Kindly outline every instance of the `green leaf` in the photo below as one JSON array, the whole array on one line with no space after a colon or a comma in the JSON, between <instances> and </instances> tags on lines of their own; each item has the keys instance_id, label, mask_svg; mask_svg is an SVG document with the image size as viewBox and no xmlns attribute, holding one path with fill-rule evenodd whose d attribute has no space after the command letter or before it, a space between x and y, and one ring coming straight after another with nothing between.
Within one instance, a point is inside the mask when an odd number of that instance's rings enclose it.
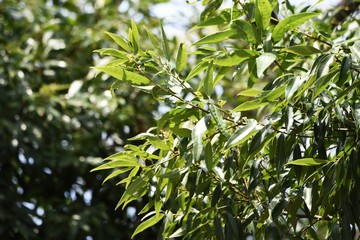
<instances>
[{"instance_id":1,"label":"green leaf","mask_svg":"<svg viewBox=\"0 0 360 240\"><path fill-rule=\"evenodd\" d=\"M147 35L150 40L152 44L155 48L155 49L160 50L158 39L156 37L149 29L144 26L145 32L146 30Z\"/></svg>"},{"instance_id":2,"label":"green leaf","mask_svg":"<svg viewBox=\"0 0 360 240\"><path fill-rule=\"evenodd\" d=\"M218 184L214 190L213 195L211 201L211 207L215 207L219 200L221 196L223 191L222 189L222 185L220 184Z\"/></svg>"},{"instance_id":3,"label":"green leaf","mask_svg":"<svg viewBox=\"0 0 360 240\"><path fill-rule=\"evenodd\" d=\"M128 60L127 53L123 51L111 48L106 48L102 49L96 50L93 52L97 52L104 56L111 56L115 58L121 59Z\"/></svg>"},{"instance_id":4,"label":"green leaf","mask_svg":"<svg viewBox=\"0 0 360 240\"><path fill-rule=\"evenodd\" d=\"M285 33L295 28L300 26L308 20L319 15L319 13L309 12L302 12L304 13L295 14L288 17L282 20L277 24L273 30L272 35L272 37L275 43L282 39Z\"/></svg>"},{"instance_id":5,"label":"green leaf","mask_svg":"<svg viewBox=\"0 0 360 240\"><path fill-rule=\"evenodd\" d=\"M353 46L351 46L349 47L352 54L353 58L359 62L360 62L360 41L356 41Z\"/></svg>"},{"instance_id":6,"label":"green leaf","mask_svg":"<svg viewBox=\"0 0 360 240\"><path fill-rule=\"evenodd\" d=\"M203 147L203 142L202 137L205 132L206 132L207 128L208 115L199 120L197 124L195 125L193 130L192 132L193 150L193 156L195 161L197 161L199 160L202 153Z\"/></svg>"},{"instance_id":7,"label":"green leaf","mask_svg":"<svg viewBox=\"0 0 360 240\"><path fill-rule=\"evenodd\" d=\"M271 215L272 219L274 220L278 219L279 216L283 214L283 211L288 204L287 200L281 199L275 206L272 210Z\"/></svg>"},{"instance_id":8,"label":"green leaf","mask_svg":"<svg viewBox=\"0 0 360 240\"><path fill-rule=\"evenodd\" d=\"M235 14L235 16L231 16L234 15L232 9L228 9L230 8L220 11L222 12L217 16L212 17L196 25L189 30L190 31L200 28L206 27L208 26L221 25L230 23L232 17L234 18L235 17L239 15L237 14Z\"/></svg>"},{"instance_id":9,"label":"green leaf","mask_svg":"<svg viewBox=\"0 0 360 240\"><path fill-rule=\"evenodd\" d=\"M128 40L126 40L122 37L116 34L108 32L104 32L109 36L123 49L127 52L131 52L132 50L132 49L129 45L127 41Z\"/></svg>"},{"instance_id":10,"label":"green leaf","mask_svg":"<svg viewBox=\"0 0 360 240\"><path fill-rule=\"evenodd\" d=\"M214 86L213 75L214 69L212 61L208 66L208 67L203 80L204 84L204 88L205 94L209 97L210 97L213 91Z\"/></svg>"},{"instance_id":11,"label":"green leaf","mask_svg":"<svg viewBox=\"0 0 360 240\"><path fill-rule=\"evenodd\" d=\"M263 150L263 148L269 144L269 142L273 140L273 139L276 135L276 133L272 131L270 125L266 125L259 131L256 134L251 141L249 152L250 153L247 160L253 159L259 152Z\"/></svg>"},{"instance_id":12,"label":"green leaf","mask_svg":"<svg viewBox=\"0 0 360 240\"><path fill-rule=\"evenodd\" d=\"M237 96L255 97L262 93L263 91L264 90L256 89L248 89L246 90L245 90L237 94Z\"/></svg>"},{"instance_id":13,"label":"green leaf","mask_svg":"<svg viewBox=\"0 0 360 240\"><path fill-rule=\"evenodd\" d=\"M284 134L280 134L280 135L277 140L275 158L275 165L277 170L279 171L283 168L286 157L287 157L285 153L286 153L285 137Z\"/></svg>"},{"instance_id":14,"label":"green leaf","mask_svg":"<svg viewBox=\"0 0 360 240\"><path fill-rule=\"evenodd\" d=\"M217 72L214 80L214 84L216 84L225 77L228 72L230 68L228 67L220 67Z\"/></svg>"},{"instance_id":15,"label":"green leaf","mask_svg":"<svg viewBox=\"0 0 360 240\"><path fill-rule=\"evenodd\" d=\"M137 227L131 237L133 239L136 235L150 227L151 227L157 223L164 218L164 214L162 213L158 214L160 215L155 215L143 222Z\"/></svg>"},{"instance_id":16,"label":"green leaf","mask_svg":"<svg viewBox=\"0 0 360 240\"><path fill-rule=\"evenodd\" d=\"M239 232L239 228L237 224L236 220L232 215L230 212L226 211L226 227L230 227L231 232L233 237L235 238L233 239L240 239Z\"/></svg>"},{"instance_id":17,"label":"green leaf","mask_svg":"<svg viewBox=\"0 0 360 240\"><path fill-rule=\"evenodd\" d=\"M226 54L221 56L216 57L214 60L214 64L220 66L231 66L238 65L242 62L246 60L255 56L256 56L256 52L255 52L251 50L245 50L239 49L230 54Z\"/></svg>"},{"instance_id":18,"label":"green leaf","mask_svg":"<svg viewBox=\"0 0 360 240\"><path fill-rule=\"evenodd\" d=\"M209 172L212 170L216 163L214 160L213 155L212 147L210 142L209 141L205 147L205 163L207 168Z\"/></svg>"},{"instance_id":19,"label":"green leaf","mask_svg":"<svg viewBox=\"0 0 360 240\"><path fill-rule=\"evenodd\" d=\"M224 0L213 0L210 4L209 3L201 14L200 17L201 22L202 22L208 19L209 15L214 11L218 9L221 5L223 1Z\"/></svg>"},{"instance_id":20,"label":"green leaf","mask_svg":"<svg viewBox=\"0 0 360 240\"><path fill-rule=\"evenodd\" d=\"M223 116L221 112L218 107L215 106L211 104L209 104L209 109L212 116L215 120L218 128L221 133L227 138L229 138L229 134L226 128L226 124L223 118Z\"/></svg>"},{"instance_id":21,"label":"green leaf","mask_svg":"<svg viewBox=\"0 0 360 240\"><path fill-rule=\"evenodd\" d=\"M110 179L119 175L123 173L131 170L132 169L131 167L127 167L127 168L120 169L113 172L109 175L107 176L103 182L103 184Z\"/></svg>"},{"instance_id":22,"label":"green leaf","mask_svg":"<svg viewBox=\"0 0 360 240\"><path fill-rule=\"evenodd\" d=\"M276 100L283 95L284 95L286 86L284 85L279 86L281 87L276 87L276 88L272 90L268 93L262 98L264 100L262 101L267 101L271 102Z\"/></svg>"},{"instance_id":23,"label":"green leaf","mask_svg":"<svg viewBox=\"0 0 360 240\"><path fill-rule=\"evenodd\" d=\"M256 31L252 25L248 22L244 20L240 19L236 19L238 20L235 20L232 26L234 28L238 31L236 35L236 37L242 38L246 40L251 43L256 44L258 40L259 37Z\"/></svg>"},{"instance_id":24,"label":"green leaf","mask_svg":"<svg viewBox=\"0 0 360 240\"><path fill-rule=\"evenodd\" d=\"M345 56L342 61L341 64L339 78L337 82L335 83L340 87L342 87L345 82L347 81L348 77L348 72L350 68L351 61L349 57L347 56Z\"/></svg>"},{"instance_id":25,"label":"green leaf","mask_svg":"<svg viewBox=\"0 0 360 240\"><path fill-rule=\"evenodd\" d=\"M205 70L208 66L209 63L205 61L202 61L194 67L190 72L186 78L185 81L187 81L196 76L201 72Z\"/></svg>"},{"instance_id":26,"label":"green leaf","mask_svg":"<svg viewBox=\"0 0 360 240\"><path fill-rule=\"evenodd\" d=\"M122 154L115 154L104 159L105 160L111 160L111 161L101 165L91 170L91 172L100 170L117 168L120 167L131 167L140 166L140 164L137 159L137 158L129 154L125 153L120 153Z\"/></svg>"},{"instance_id":27,"label":"green leaf","mask_svg":"<svg viewBox=\"0 0 360 240\"><path fill-rule=\"evenodd\" d=\"M98 67L94 67L94 68L120 80L129 82L130 83L136 85L146 85L150 83L150 80L147 78L139 74L128 71L123 69L119 67L109 66L96 66Z\"/></svg>"},{"instance_id":28,"label":"green leaf","mask_svg":"<svg viewBox=\"0 0 360 240\"><path fill-rule=\"evenodd\" d=\"M271 16L272 8L268 0L256 0L255 17L256 23L258 27L262 30L265 30L268 26L270 22Z\"/></svg>"},{"instance_id":29,"label":"green leaf","mask_svg":"<svg viewBox=\"0 0 360 240\"><path fill-rule=\"evenodd\" d=\"M332 80L335 78L337 78L337 76L339 73L339 71L338 70L334 70L324 75L323 76L316 80L314 84L315 86L314 94L312 96L312 100L314 100L320 93L324 91L329 84L333 82Z\"/></svg>"},{"instance_id":30,"label":"green leaf","mask_svg":"<svg viewBox=\"0 0 360 240\"><path fill-rule=\"evenodd\" d=\"M133 39L137 44L138 46L139 40L139 33L138 28L136 24L132 18L131 20L131 27Z\"/></svg>"},{"instance_id":31,"label":"green leaf","mask_svg":"<svg viewBox=\"0 0 360 240\"><path fill-rule=\"evenodd\" d=\"M295 46L291 46L286 48L282 48L281 51L282 51L295 54L298 55L304 56L308 56L314 54L322 53L322 51L314 47L306 45L297 45Z\"/></svg>"},{"instance_id":32,"label":"green leaf","mask_svg":"<svg viewBox=\"0 0 360 240\"><path fill-rule=\"evenodd\" d=\"M161 31L162 41L164 53L166 57L167 60L170 61L171 56L168 40L164 29L163 26L162 22L160 22Z\"/></svg>"},{"instance_id":33,"label":"green leaf","mask_svg":"<svg viewBox=\"0 0 360 240\"><path fill-rule=\"evenodd\" d=\"M214 222L215 231L215 234L216 240L225 240L225 239L222 226L221 221L217 216L216 214Z\"/></svg>"},{"instance_id":34,"label":"green leaf","mask_svg":"<svg viewBox=\"0 0 360 240\"><path fill-rule=\"evenodd\" d=\"M186 48L184 44L185 43L181 43L178 50L176 65L176 69L179 73L183 70L186 65L187 61L187 55Z\"/></svg>"},{"instance_id":35,"label":"green leaf","mask_svg":"<svg viewBox=\"0 0 360 240\"><path fill-rule=\"evenodd\" d=\"M181 227L181 228L178 229L173 233L169 236L169 240L170 239L183 236L188 232L187 230Z\"/></svg>"},{"instance_id":36,"label":"green leaf","mask_svg":"<svg viewBox=\"0 0 360 240\"><path fill-rule=\"evenodd\" d=\"M264 71L276 60L276 55L272 53L263 53L263 54L256 58L257 74L258 77L262 76Z\"/></svg>"},{"instance_id":37,"label":"green leaf","mask_svg":"<svg viewBox=\"0 0 360 240\"><path fill-rule=\"evenodd\" d=\"M301 158L303 159L298 159L287 163L284 165L288 165L305 166L313 166L325 164L330 162L332 162L328 160L324 160L312 158Z\"/></svg>"},{"instance_id":38,"label":"green leaf","mask_svg":"<svg viewBox=\"0 0 360 240\"><path fill-rule=\"evenodd\" d=\"M247 111L256 109L269 104L268 102L262 102L258 99L250 101L248 101L241 104L234 109L233 108L232 112Z\"/></svg>"},{"instance_id":39,"label":"green leaf","mask_svg":"<svg viewBox=\"0 0 360 240\"><path fill-rule=\"evenodd\" d=\"M225 149L238 145L244 142L250 137L252 132L255 128L257 126L257 122L256 120L252 120L252 121L243 127L237 130L232 134L228 140L225 145Z\"/></svg>"},{"instance_id":40,"label":"green leaf","mask_svg":"<svg viewBox=\"0 0 360 240\"><path fill-rule=\"evenodd\" d=\"M299 77L295 77L291 79L287 85L285 91L285 97L286 99L290 99L293 95L300 87L303 82L303 80Z\"/></svg>"},{"instance_id":41,"label":"green leaf","mask_svg":"<svg viewBox=\"0 0 360 240\"><path fill-rule=\"evenodd\" d=\"M134 179L132 175L133 174L135 175L137 171L134 171L134 170L139 170L135 168L132 170L135 172L130 173L128 178L123 180L123 181L129 183L129 184L126 189L121 198L117 204L115 209L118 209L122 204L123 206L123 210L127 204L128 203L134 200L136 200L147 193L148 185L149 181L153 174L151 171L148 171L144 174Z\"/></svg>"},{"instance_id":42,"label":"green leaf","mask_svg":"<svg viewBox=\"0 0 360 240\"><path fill-rule=\"evenodd\" d=\"M228 39L235 34L236 34L236 30L232 29L231 30L227 30L225 31L219 32L206 36L202 38L198 41L193 44L194 45L211 44L212 44L224 41L224 40Z\"/></svg>"},{"instance_id":43,"label":"green leaf","mask_svg":"<svg viewBox=\"0 0 360 240\"><path fill-rule=\"evenodd\" d=\"M360 103L358 99L354 104L352 108L352 113L354 120L356 128L359 129L360 127Z\"/></svg>"}]
</instances>

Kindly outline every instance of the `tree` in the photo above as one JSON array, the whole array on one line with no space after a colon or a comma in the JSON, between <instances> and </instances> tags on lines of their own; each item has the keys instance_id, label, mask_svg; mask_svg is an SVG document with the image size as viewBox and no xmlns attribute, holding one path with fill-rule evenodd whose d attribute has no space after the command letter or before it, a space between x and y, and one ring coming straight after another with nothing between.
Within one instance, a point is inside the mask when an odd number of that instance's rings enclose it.
<instances>
[{"instance_id":1,"label":"tree","mask_svg":"<svg viewBox=\"0 0 360 240\"><path fill-rule=\"evenodd\" d=\"M96 53L92 53L94 49L113 46L108 42L103 40L105 30L123 32L118 26L127 26L131 12L136 12L151 29L154 21L146 7L154 1L143 1L136 3L132 1L26 1L4 0L0 3L0 134L0 239L129 239L137 220L126 213L117 213L112 210L117 201L118 193L111 191L110 184L101 188L105 173L90 173L91 169L105 157L121 148L129 137L142 132L141 126L147 128L153 124L150 113L157 110L157 103L149 96L137 91L119 91L116 99L111 97L108 86L113 80L108 77L95 77L95 72L89 68L100 61ZM148 231L144 237L151 238L155 234ZM124 12L119 12L119 5L127 7ZM144 204L139 201L133 207L140 207Z\"/></svg>"},{"instance_id":2,"label":"tree","mask_svg":"<svg viewBox=\"0 0 360 240\"><path fill-rule=\"evenodd\" d=\"M160 37L132 22L127 38L117 35L111 35L121 49L101 50L115 58L107 65L94 68L118 79L110 86L114 92L119 86L130 85L154 97L159 103L166 104L171 109L157 119L157 125L133 137L129 141L143 141L140 145L126 144L125 149L106 158L104 163L93 170L112 169L107 179L121 176L118 184L125 185L126 190L116 206L123 209L129 204L145 197L149 201L139 213L144 219L134 232L134 236L159 222L160 226L159 238L164 239L180 237L187 239L245 239L247 235L258 239L285 239L290 238L309 239L353 239L360 229L360 199L359 130L360 120L359 77L360 50L358 9L345 17L340 25L333 22L338 9L321 12L312 7L295 8L287 1L266 0L234 1L230 8L221 8L222 0L204 1L199 23L191 28L203 37L190 45L183 43L171 45L162 26ZM151 41L153 48L142 48L140 42Z\"/></svg>"}]
</instances>

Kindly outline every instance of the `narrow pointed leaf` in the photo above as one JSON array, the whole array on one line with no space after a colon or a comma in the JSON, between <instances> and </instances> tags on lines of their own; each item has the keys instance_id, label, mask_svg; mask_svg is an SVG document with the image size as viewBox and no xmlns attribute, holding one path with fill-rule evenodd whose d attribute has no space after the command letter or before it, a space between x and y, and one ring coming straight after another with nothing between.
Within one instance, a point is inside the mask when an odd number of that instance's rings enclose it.
<instances>
[{"instance_id":1,"label":"narrow pointed leaf","mask_svg":"<svg viewBox=\"0 0 360 240\"><path fill-rule=\"evenodd\" d=\"M265 30L268 26L270 22L271 16L272 8L268 0L256 0L256 4L255 17L257 25L258 26L263 30Z\"/></svg>"},{"instance_id":2,"label":"narrow pointed leaf","mask_svg":"<svg viewBox=\"0 0 360 240\"><path fill-rule=\"evenodd\" d=\"M132 240L136 235L150 227L151 227L157 223L161 220L163 219L164 215L163 213L158 214L160 215L155 215L143 222L136 228L132 236L131 235Z\"/></svg>"},{"instance_id":3,"label":"narrow pointed leaf","mask_svg":"<svg viewBox=\"0 0 360 240\"><path fill-rule=\"evenodd\" d=\"M160 49L158 40L154 34L147 28L144 25L145 32L146 30L147 35L150 40L152 44L155 48L155 49L159 50Z\"/></svg>"},{"instance_id":4,"label":"narrow pointed leaf","mask_svg":"<svg viewBox=\"0 0 360 240\"><path fill-rule=\"evenodd\" d=\"M193 150L193 154L195 161L199 160L203 150L203 141L202 137L205 132L206 132L207 128L206 123L207 117L204 117L199 120L199 121L195 126L192 132Z\"/></svg>"},{"instance_id":5,"label":"narrow pointed leaf","mask_svg":"<svg viewBox=\"0 0 360 240\"><path fill-rule=\"evenodd\" d=\"M116 78L117 79L129 82L130 83L136 85L145 85L150 83L150 80L147 78L139 74L128 71L123 69L119 67L111 66L98 66L94 68L96 69L103 72L104 72L109 75Z\"/></svg>"},{"instance_id":6,"label":"narrow pointed leaf","mask_svg":"<svg viewBox=\"0 0 360 240\"><path fill-rule=\"evenodd\" d=\"M140 166L140 164L135 156L133 156L129 154L123 154L112 157L105 158L105 160L112 160L95 168L91 170L91 172L106 169L111 169L121 167L131 167Z\"/></svg>"},{"instance_id":7,"label":"narrow pointed leaf","mask_svg":"<svg viewBox=\"0 0 360 240\"><path fill-rule=\"evenodd\" d=\"M99 52L101 55L106 56L112 56L112 57L126 60L128 59L127 57L127 53L123 51L111 48L106 48L102 49L93 51L95 52Z\"/></svg>"},{"instance_id":8,"label":"narrow pointed leaf","mask_svg":"<svg viewBox=\"0 0 360 240\"><path fill-rule=\"evenodd\" d=\"M255 120L252 121L252 122L234 132L230 137L228 141L226 142L225 147L225 148L229 148L240 144L244 142L257 125L257 121Z\"/></svg>"},{"instance_id":9,"label":"narrow pointed leaf","mask_svg":"<svg viewBox=\"0 0 360 240\"><path fill-rule=\"evenodd\" d=\"M282 39L285 33L297 27L298 27L304 23L308 20L319 15L319 13L309 12L302 12L304 13L295 14L288 17L282 20L277 24L273 30L272 35L272 37L275 43Z\"/></svg>"},{"instance_id":10,"label":"narrow pointed leaf","mask_svg":"<svg viewBox=\"0 0 360 240\"><path fill-rule=\"evenodd\" d=\"M168 61L170 61L171 54L170 51L168 40L162 23L160 23L161 30L162 42L165 55Z\"/></svg>"},{"instance_id":11,"label":"narrow pointed leaf","mask_svg":"<svg viewBox=\"0 0 360 240\"><path fill-rule=\"evenodd\" d=\"M356 41L353 46L349 47L353 57L353 59L358 60L356 61L360 62L360 41Z\"/></svg>"},{"instance_id":12,"label":"narrow pointed leaf","mask_svg":"<svg viewBox=\"0 0 360 240\"><path fill-rule=\"evenodd\" d=\"M236 34L236 30L232 29L231 30L227 30L225 31L219 32L206 36L202 38L198 41L193 44L194 45L211 44L221 42L227 39L228 39L235 34Z\"/></svg>"},{"instance_id":13,"label":"narrow pointed leaf","mask_svg":"<svg viewBox=\"0 0 360 240\"><path fill-rule=\"evenodd\" d=\"M258 77L262 76L264 71L276 60L276 55L272 53L263 53L263 54L256 58L257 74Z\"/></svg>"},{"instance_id":14,"label":"narrow pointed leaf","mask_svg":"<svg viewBox=\"0 0 360 240\"><path fill-rule=\"evenodd\" d=\"M205 61L203 61L201 62L194 67L190 72L186 78L185 81L187 81L196 76L206 69L207 68L209 63Z\"/></svg>"},{"instance_id":15,"label":"narrow pointed leaf","mask_svg":"<svg viewBox=\"0 0 360 240\"><path fill-rule=\"evenodd\" d=\"M113 172L109 175L107 176L103 182L103 184L110 179L115 177L121 174L131 170L132 168L130 167L125 168L119 169Z\"/></svg>"},{"instance_id":16,"label":"narrow pointed leaf","mask_svg":"<svg viewBox=\"0 0 360 240\"><path fill-rule=\"evenodd\" d=\"M252 25L248 22L244 20L240 19L236 20L235 20L233 25L232 26L238 31L236 36L240 38L244 39L251 43L257 43L259 37L258 34Z\"/></svg>"},{"instance_id":17,"label":"narrow pointed leaf","mask_svg":"<svg viewBox=\"0 0 360 240\"><path fill-rule=\"evenodd\" d=\"M322 51L314 47L305 45L296 45L298 46L293 46L281 49L283 51L290 53L297 54L295 55L309 56L309 55L322 53Z\"/></svg>"},{"instance_id":18,"label":"narrow pointed leaf","mask_svg":"<svg viewBox=\"0 0 360 240\"><path fill-rule=\"evenodd\" d=\"M176 69L179 73L183 70L186 65L187 61L187 55L186 48L184 44L185 43L181 43L179 47L177 58L176 65Z\"/></svg>"},{"instance_id":19,"label":"narrow pointed leaf","mask_svg":"<svg viewBox=\"0 0 360 240\"><path fill-rule=\"evenodd\" d=\"M214 69L212 61L209 65L204 77L203 81L204 83L204 88L205 94L209 97L211 96L214 86L213 75Z\"/></svg>"},{"instance_id":20,"label":"narrow pointed leaf","mask_svg":"<svg viewBox=\"0 0 360 240\"><path fill-rule=\"evenodd\" d=\"M254 100L245 102L241 104L231 111L234 111L232 112L246 111L253 110L269 104L268 102L261 102L260 100L256 99Z\"/></svg>"},{"instance_id":21,"label":"narrow pointed leaf","mask_svg":"<svg viewBox=\"0 0 360 240\"><path fill-rule=\"evenodd\" d=\"M139 33L138 28L136 24L132 18L131 21L131 27L133 39L138 45L139 42Z\"/></svg>"},{"instance_id":22,"label":"narrow pointed leaf","mask_svg":"<svg viewBox=\"0 0 360 240\"><path fill-rule=\"evenodd\" d=\"M215 106L211 104L210 103L209 108L210 112L212 116L215 120L218 128L221 133L227 138L230 136L226 128L226 124L223 118L223 116L221 112L218 107Z\"/></svg>"},{"instance_id":23,"label":"narrow pointed leaf","mask_svg":"<svg viewBox=\"0 0 360 240\"><path fill-rule=\"evenodd\" d=\"M257 89L248 89L246 90L245 90L237 94L237 96L255 97L261 93L263 92L263 90Z\"/></svg>"},{"instance_id":24,"label":"narrow pointed leaf","mask_svg":"<svg viewBox=\"0 0 360 240\"><path fill-rule=\"evenodd\" d=\"M325 164L330 162L329 160L325 160L312 158L301 158L303 159L299 159L286 163L286 165L290 165L305 166L313 166Z\"/></svg>"},{"instance_id":25,"label":"narrow pointed leaf","mask_svg":"<svg viewBox=\"0 0 360 240\"><path fill-rule=\"evenodd\" d=\"M245 50L239 49L241 50L237 50L230 54L226 54L222 56L216 57L214 61L214 64L220 66L233 66L238 65L242 62L248 59L256 56L256 52L255 52L251 50Z\"/></svg>"},{"instance_id":26,"label":"narrow pointed leaf","mask_svg":"<svg viewBox=\"0 0 360 240\"><path fill-rule=\"evenodd\" d=\"M116 34L108 32L104 32L109 36L123 49L128 52L131 52L132 50L132 49L129 45L127 41L128 40L126 40L122 37Z\"/></svg>"}]
</instances>

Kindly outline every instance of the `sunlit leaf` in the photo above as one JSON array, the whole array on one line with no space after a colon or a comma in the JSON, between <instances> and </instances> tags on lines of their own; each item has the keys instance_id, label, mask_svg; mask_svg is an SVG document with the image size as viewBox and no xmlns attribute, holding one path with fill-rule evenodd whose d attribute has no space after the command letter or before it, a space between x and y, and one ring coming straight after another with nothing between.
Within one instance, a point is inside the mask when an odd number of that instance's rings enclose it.
<instances>
[{"instance_id":1,"label":"sunlit leaf","mask_svg":"<svg viewBox=\"0 0 360 240\"><path fill-rule=\"evenodd\" d=\"M271 16L272 8L268 0L256 0L255 5L256 6L255 11L255 16L256 22L259 27L261 30L265 30L268 26L270 22Z\"/></svg>"},{"instance_id":2,"label":"sunlit leaf","mask_svg":"<svg viewBox=\"0 0 360 240\"><path fill-rule=\"evenodd\" d=\"M112 160L99 166L91 170L92 171L96 171L100 170L117 168L124 167L131 167L140 166L140 164L136 158L136 157L126 154L120 154L122 155L118 155L115 157L111 157L105 158L110 160Z\"/></svg>"},{"instance_id":3,"label":"sunlit leaf","mask_svg":"<svg viewBox=\"0 0 360 240\"><path fill-rule=\"evenodd\" d=\"M177 55L176 68L178 72L181 72L184 68L186 66L187 60L187 55L186 48L184 44L185 43L181 43L179 47L178 53Z\"/></svg>"},{"instance_id":4,"label":"sunlit leaf","mask_svg":"<svg viewBox=\"0 0 360 240\"><path fill-rule=\"evenodd\" d=\"M352 52L352 55L356 61L360 62L360 41L356 41L353 46L351 46L349 47L351 52Z\"/></svg>"},{"instance_id":5,"label":"sunlit leaf","mask_svg":"<svg viewBox=\"0 0 360 240\"><path fill-rule=\"evenodd\" d=\"M210 35L208 35L202 38L198 41L193 44L194 45L211 44L217 43L228 39L235 34L236 34L236 30L231 29L233 30L228 30L220 32L215 33Z\"/></svg>"},{"instance_id":6,"label":"sunlit leaf","mask_svg":"<svg viewBox=\"0 0 360 240\"><path fill-rule=\"evenodd\" d=\"M204 61L202 61L194 67L190 72L186 78L185 81L187 81L196 76L206 69L207 68L209 63Z\"/></svg>"},{"instance_id":7,"label":"sunlit leaf","mask_svg":"<svg viewBox=\"0 0 360 240\"><path fill-rule=\"evenodd\" d=\"M263 53L263 54L256 58L257 74L258 77L262 76L264 71L276 60L276 55L272 53Z\"/></svg>"},{"instance_id":8,"label":"sunlit leaf","mask_svg":"<svg viewBox=\"0 0 360 240\"><path fill-rule=\"evenodd\" d=\"M256 56L256 54L254 51L248 50L237 50L230 54L226 54L221 56L216 57L214 61L214 64L220 66L232 66L237 65L246 60L252 57Z\"/></svg>"},{"instance_id":9,"label":"sunlit leaf","mask_svg":"<svg viewBox=\"0 0 360 240\"><path fill-rule=\"evenodd\" d=\"M225 145L225 148L229 148L240 144L247 140L251 135L250 135L257 125L257 121L255 119L248 124L243 127L242 127L233 133L228 140Z\"/></svg>"},{"instance_id":10,"label":"sunlit leaf","mask_svg":"<svg viewBox=\"0 0 360 240\"><path fill-rule=\"evenodd\" d=\"M330 162L329 160L325 160L312 158L301 158L303 159L299 159L286 163L286 165L290 165L305 166L313 166L325 164Z\"/></svg>"},{"instance_id":11,"label":"sunlit leaf","mask_svg":"<svg viewBox=\"0 0 360 240\"><path fill-rule=\"evenodd\" d=\"M194 159L195 161L199 160L203 150L203 141L202 137L205 132L206 132L207 128L207 126L208 116L204 116L206 117L201 118L195 126L192 132L193 149L193 153Z\"/></svg>"},{"instance_id":12,"label":"sunlit leaf","mask_svg":"<svg viewBox=\"0 0 360 240\"><path fill-rule=\"evenodd\" d=\"M129 45L127 41L128 40L126 40L122 37L116 34L108 32L104 32L109 36L123 49L127 52L131 52L132 50L132 49Z\"/></svg>"},{"instance_id":13,"label":"sunlit leaf","mask_svg":"<svg viewBox=\"0 0 360 240\"><path fill-rule=\"evenodd\" d=\"M150 227L151 227L160 221L164 218L164 214L160 213L159 215L155 215L143 222L136 228L132 236L131 235L132 240L136 235Z\"/></svg>"},{"instance_id":14,"label":"sunlit leaf","mask_svg":"<svg viewBox=\"0 0 360 240\"><path fill-rule=\"evenodd\" d=\"M257 100L253 100L245 102L241 104L232 110L233 112L242 111L247 111L252 110L265 106L269 104L268 102L261 102L260 100L256 99Z\"/></svg>"},{"instance_id":15,"label":"sunlit leaf","mask_svg":"<svg viewBox=\"0 0 360 240\"><path fill-rule=\"evenodd\" d=\"M252 25L247 21L240 19L238 19L234 21L232 26L238 31L237 35L235 36L237 37L245 39L251 43L253 43L255 44L258 40L259 37L256 31Z\"/></svg>"},{"instance_id":16,"label":"sunlit leaf","mask_svg":"<svg viewBox=\"0 0 360 240\"><path fill-rule=\"evenodd\" d=\"M291 46L286 48L280 49L283 51L296 54L298 55L307 56L314 54L318 54L323 52L322 51L314 47L305 45L298 45L294 46Z\"/></svg>"},{"instance_id":17,"label":"sunlit leaf","mask_svg":"<svg viewBox=\"0 0 360 240\"><path fill-rule=\"evenodd\" d=\"M162 40L162 44L164 52L165 55L168 61L170 60L171 56L169 45L165 30L164 29L162 22L160 22L161 34Z\"/></svg>"},{"instance_id":18,"label":"sunlit leaf","mask_svg":"<svg viewBox=\"0 0 360 240\"><path fill-rule=\"evenodd\" d=\"M319 13L309 12L302 12L304 13L300 13L292 15L280 21L275 27L272 32L272 37L274 40L274 42L277 42L283 38L284 34L288 31L300 26L306 22L308 20L319 15Z\"/></svg>"},{"instance_id":19,"label":"sunlit leaf","mask_svg":"<svg viewBox=\"0 0 360 240\"><path fill-rule=\"evenodd\" d=\"M214 70L213 63L211 62L208 66L207 70L204 77L203 83L205 94L209 97L211 96L214 86L213 74Z\"/></svg>"},{"instance_id":20,"label":"sunlit leaf","mask_svg":"<svg viewBox=\"0 0 360 240\"><path fill-rule=\"evenodd\" d=\"M145 85L150 83L150 81L148 78L136 73L125 70L119 67L109 66L98 66L94 68L96 69L103 72L104 72L109 75L116 78L117 79L129 82L130 83L136 85Z\"/></svg>"},{"instance_id":21,"label":"sunlit leaf","mask_svg":"<svg viewBox=\"0 0 360 240\"><path fill-rule=\"evenodd\" d=\"M264 91L260 89L248 89L246 90L245 90L237 94L237 96L244 96L251 97L255 97Z\"/></svg>"},{"instance_id":22,"label":"sunlit leaf","mask_svg":"<svg viewBox=\"0 0 360 240\"><path fill-rule=\"evenodd\" d=\"M105 48L103 49L93 51L95 52L99 52L101 55L106 56L110 56L121 59L128 60L127 55L127 53L123 51L111 48Z\"/></svg>"},{"instance_id":23,"label":"sunlit leaf","mask_svg":"<svg viewBox=\"0 0 360 240\"><path fill-rule=\"evenodd\" d=\"M221 5L223 1L224 0L212 0L210 4L208 4L201 14L200 17L201 22L202 22L208 19L209 15L214 11L218 9Z\"/></svg>"}]
</instances>

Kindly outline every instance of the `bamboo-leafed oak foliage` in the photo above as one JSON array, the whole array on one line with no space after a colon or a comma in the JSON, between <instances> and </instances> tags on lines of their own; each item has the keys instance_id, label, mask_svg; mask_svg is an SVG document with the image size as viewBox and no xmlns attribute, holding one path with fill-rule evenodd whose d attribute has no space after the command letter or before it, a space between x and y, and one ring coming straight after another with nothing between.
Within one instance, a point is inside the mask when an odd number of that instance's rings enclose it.
<instances>
[{"instance_id":1,"label":"bamboo-leafed oak foliage","mask_svg":"<svg viewBox=\"0 0 360 240\"><path fill-rule=\"evenodd\" d=\"M112 56L113 60L106 65L95 68L118 79L110 88L114 91L125 84L144 91L169 108L157 121L157 125L130 139L143 144L125 146L125 151L116 153L105 159L105 163L93 170L112 169L108 179L121 176L118 184L127 187L116 207L123 209L130 203L147 196L148 203L138 214L143 217L133 236L158 223L161 227L158 238L165 239L179 238L186 239L244 239L248 236L258 239L352 239L358 234L360 225L360 151L359 147L360 107L359 89L360 85L360 46L359 17L356 12L346 17L341 25L330 24L337 9L326 12L322 12L313 7L295 8L287 1L266 0L234 1L230 8L222 8L222 0L203 1L204 9L197 24L190 30L199 32L201 38L197 41L172 47L162 26L158 36L132 21L127 38L109 33L110 37L119 44L119 49L101 49L99 53ZM141 41L151 41L153 46L146 49L142 48Z\"/></svg>"}]
</instances>

